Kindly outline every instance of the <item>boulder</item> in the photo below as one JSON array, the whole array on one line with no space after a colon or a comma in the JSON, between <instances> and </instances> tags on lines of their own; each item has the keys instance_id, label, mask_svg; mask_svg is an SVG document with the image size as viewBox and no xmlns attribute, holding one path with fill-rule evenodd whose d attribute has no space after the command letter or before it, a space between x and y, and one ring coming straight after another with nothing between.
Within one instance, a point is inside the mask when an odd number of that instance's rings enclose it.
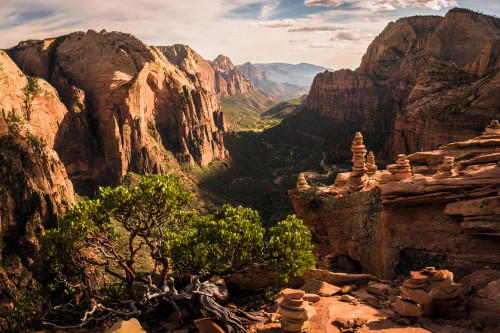
<instances>
[{"instance_id":1,"label":"boulder","mask_svg":"<svg viewBox=\"0 0 500 333\"><path fill-rule=\"evenodd\" d=\"M473 291L477 294L480 290L487 286L491 282L500 279L500 270L488 269L486 270L478 270L469 275L463 277L460 282L463 284L469 285L473 287Z\"/></svg>"},{"instance_id":2,"label":"boulder","mask_svg":"<svg viewBox=\"0 0 500 333\"><path fill-rule=\"evenodd\" d=\"M469 318L475 323L479 323L485 326L496 326L500 325L500 304L496 302L489 299L484 298L472 297L469 301L467 305L467 313Z\"/></svg>"},{"instance_id":3,"label":"boulder","mask_svg":"<svg viewBox=\"0 0 500 333\"><path fill-rule=\"evenodd\" d=\"M492 300L498 303L500 303L500 279L491 282L485 287L483 289L479 290L479 296Z\"/></svg>"},{"instance_id":4,"label":"boulder","mask_svg":"<svg viewBox=\"0 0 500 333\"><path fill-rule=\"evenodd\" d=\"M419 305L414 303L414 302L402 300L403 299L398 298L394 306L394 311L400 315L406 317L413 317L418 318L423 316L423 312L420 306Z\"/></svg>"},{"instance_id":5,"label":"boulder","mask_svg":"<svg viewBox=\"0 0 500 333\"><path fill-rule=\"evenodd\" d=\"M369 274L360 274L338 273L330 272L325 270L315 269L309 269L303 273L302 277L306 282L311 279L315 279L321 281L337 286L352 285L366 285L373 276Z\"/></svg>"},{"instance_id":6,"label":"boulder","mask_svg":"<svg viewBox=\"0 0 500 333\"><path fill-rule=\"evenodd\" d=\"M341 288L333 285L326 282L320 281L313 278L312 278L302 286L301 287L300 289L305 291L306 293L310 294L314 294L318 295L322 297L326 297L331 296L339 292Z\"/></svg>"},{"instance_id":7,"label":"boulder","mask_svg":"<svg viewBox=\"0 0 500 333\"><path fill-rule=\"evenodd\" d=\"M389 288L390 290L391 288L392 287L386 284L378 283L372 283L374 284L369 284L366 288L366 289L369 293L381 296L385 296L388 295Z\"/></svg>"},{"instance_id":8,"label":"boulder","mask_svg":"<svg viewBox=\"0 0 500 333\"><path fill-rule=\"evenodd\" d=\"M201 333L225 333L225 331L210 318L201 318L203 319L198 319L194 320L194 323L196 327L200 332Z\"/></svg>"},{"instance_id":9,"label":"boulder","mask_svg":"<svg viewBox=\"0 0 500 333\"><path fill-rule=\"evenodd\" d=\"M146 333L146 332L141 325L137 319L133 318L129 320L122 320L115 323L111 328L106 331L106 333Z\"/></svg>"}]
</instances>

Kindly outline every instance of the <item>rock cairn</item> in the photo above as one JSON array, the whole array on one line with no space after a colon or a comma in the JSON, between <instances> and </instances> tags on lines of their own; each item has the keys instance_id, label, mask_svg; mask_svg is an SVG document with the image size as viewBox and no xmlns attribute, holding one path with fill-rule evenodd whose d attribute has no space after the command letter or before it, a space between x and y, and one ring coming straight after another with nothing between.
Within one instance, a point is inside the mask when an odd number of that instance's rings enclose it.
<instances>
[{"instance_id":1,"label":"rock cairn","mask_svg":"<svg viewBox=\"0 0 500 333\"><path fill-rule=\"evenodd\" d=\"M492 120L490 124L486 127L484 132L481 134L486 135L500 135L500 125L498 121L499 120Z\"/></svg>"},{"instance_id":2,"label":"rock cairn","mask_svg":"<svg viewBox=\"0 0 500 333\"><path fill-rule=\"evenodd\" d=\"M374 175L376 172L378 167L377 166L375 163L375 157L372 151L370 151L367 157L367 159L366 166L368 171L367 172L369 176Z\"/></svg>"},{"instance_id":3,"label":"rock cairn","mask_svg":"<svg viewBox=\"0 0 500 333\"><path fill-rule=\"evenodd\" d=\"M368 180L366 164L365 163L366 148L363 144L363 137L360 132L356 132L355 137L352 143L351 151L353 154L353 160L352 158L353 166L353 170L350 174L349 179L347 185L352 192L356 192L365 187L367 180Z\"/></svg>"},{"instance_id":4,"label":"rock cairn","mask_svg":"<svg viewBox=\"0 0 500 333\"><path fill-rule=\"evenodd\" d=\"M437 270L433 267L427 267L420 271L412 271L410 279L405 280L403 284L400 288L400 296L396 301L394 307L395 312L404 317L418 318L424 316L431 317L435 315L442 317L459 319L465 317L465 306L462 296L462 286L453 282L453 273L447 270Z\"/></svg>"},{"instance_id":5,"label":"rock cairn","mask_svg":"<svg viewBox=\"0 0 500 333\"><path fill-rule=\"evenodd\" d=\"M401 180L408 179L412 177L411 168L411 166L408 159L407 159L405 154L399 154L397 159L396 164L392 164L387 166L387 169L391 172L392 176L392 180Z\"/></svg>"},{"instance_id":6,"label":"rock cairn","mask_svg":"<svg viewBox=\"0 0 500 333\"><path fill-rule=\"evenodd\" d=\"M307 182L303 173L300 173L298 177L297 184L297 188L299 189L310 188L310 187Z\"/></svg>"},{"instance_id":7,"label":"rock cairn","mask_svg":"<svg viewBox=\"0 0 500 333\"><path fill-rule=\"evenodd\" d=\"M282 316L280 321L282 330L286 332L309 332L310 328L310 324L309 320L316 312L314 308L309 303L303 299L305 293L303 290L289 289L284 289L281 293L283 300L278 304L279 312Z\"/></svg>"},{"instance_id":8,"label":"rock cairn","mask_svg":"<svg viewBox=\"0 0 500 333\"><path fill-rule=\"evenodd\" d=\"M441 168L443 178L444 177L449 177L453 176L454 162L454 157L448 156L447 155L444 159L444 162Z\"/></svg>"}]
</instances>

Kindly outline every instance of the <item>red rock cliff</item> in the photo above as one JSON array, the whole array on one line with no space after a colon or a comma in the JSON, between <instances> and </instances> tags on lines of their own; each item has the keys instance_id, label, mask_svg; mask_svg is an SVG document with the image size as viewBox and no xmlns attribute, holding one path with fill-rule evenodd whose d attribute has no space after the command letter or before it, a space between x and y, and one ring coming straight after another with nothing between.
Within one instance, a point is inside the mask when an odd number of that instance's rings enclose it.
<instances>
[{"instance_id":1,"label":"red rock cliff","mask_svg":"<svg viewBox=\"0 0 500 333\"><path fill-rule=\"evenodd\" d=\"M215 72L216 84L216 89L217 95L221 98L239 93L243 93L257 90L251 80L238 71L229 58L220 54L211 64L216 73Z\"/></svg>"},{"instance_id":2,"label":"red rock cliff","mask_svg":"<svg viewBox=\"0 0 500 333\"><path fill-rule=\"evenodd\" d=\"M500 19L457 8L449 11L444 17L426 16L403 18L391 23L371 43L362 59L360 66L356 71L346 70L318 74L313 82L306 104L308 110L314 114L340 120L359 123L359 129L369 136L381 136L385 146L380 146L379 162L385 164L394 158L395 154L428 149L447 142L462 139L479 134L489 119L500 116L500 83L497 41L500 37Z\"/></svg>"},{"instance_id":3,"label":"red rock cliff","mask_svg":"<svg viewBox=\"0 0 500 333\"><path fill-rule=\"evenodd\" d=\"M369 173L365 167L352 167L358 171L338 175L334 185L310 189L304 179L299 178L298 189L289 191L296 213L311 230L314 247L320 266L330 269L353 270L359 269L382 278L392 278L421 266L448 267L460 278L474 270L500 266L500 214L500 127L497 122L489 126L481 136L468 140L449 144L436 151L422 152L399 157L398 164L389 165L387 170L377 171L371 162L367 164ZM363 156L353 164L365 165ZM359 152L363 146L353 146L353 152Z\"/></svg>"},{"instance_id":4,"label":"red rock cliff","mask_svg":"<svg viewBox=\"0 0 500 333\"><path fill-rule=\"evenodd\" d=\"M57 91L42 79L29 78L24 75L15 64L4 52L0 51L0 211L0 236L2 243L0 250L0 292L3 296L0 301L0 317L8 316L13 308L13 300L33 287L31 268L39 250L38 236L46 229L56 226L58 217L64 212L66 206L74 202L73 187L57 154L52 148L56 139L59 126L68 112L66 108L59 100Z\"/></svg>"},{"instance_id":5,"label":"red rock cliff","mask_svg":"<svg viewBox=\"0 0 500 333\"><path fill-rule=\"evenodd\" d=\"M184 159L206 165L215 158L226 158L226 152L223 143L224 124L214 122L214 112L222 119L217 101L186 74L171 63L155 47L149 47L133 36L117 32L96 32L91 30L86 33L79 32L46 41L21 43L9 51L12 58L26 73L44 78L55 86L70 111L61 124L57 134L55 146L71 178L76 181L93 181L100 184L119 179L129 170L141 173L166 171L162 150L171 146L178 150Z\"/></svg>"}]
</instances>

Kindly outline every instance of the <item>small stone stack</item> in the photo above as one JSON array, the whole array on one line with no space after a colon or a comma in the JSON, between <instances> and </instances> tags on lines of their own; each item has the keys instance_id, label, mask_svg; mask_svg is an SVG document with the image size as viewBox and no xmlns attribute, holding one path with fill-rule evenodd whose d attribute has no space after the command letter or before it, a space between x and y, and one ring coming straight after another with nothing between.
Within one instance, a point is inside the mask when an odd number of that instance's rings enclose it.
<instances>
[{"instance_id":1,"label":"small stone stack","mask_svg":"<svg viewBox=\"0 0 500 333\"><path fill-rule=\"evenodd\" d=\"M378 167L377 166L375 163L375 157L372 151L371 150L367 157L367 159L366 166L368 171L367 172L369 176L371 176L375 174L377 170Z\"/></svg>"},{"instance_id":2,"label":"small stone stack","mask_svg":"<svg viewBox=\"0 0 500 333\"><path fill-rule=\"evenodd\" d=\"M404 317L411 317L415 318L422 317L423 315L432 316L432 298L427 294L426 290L428 286L427 280L427 276L417 272L412 271L410 279L405 280L403 284L400 288L400 296L396 301L394 308L395 312Z\"/></svg>"},{"instance_id":3,"label":"small stone stack","mask_svg":"<svg viewBox=\"0 0 500 333\"><path fill-rule=\"evenodd\" d=\"M414 271L410 272L412 278L405 280L400 289L400 297L396 302L393 310L401 316L417 318L423 316L431 317L435 315L442 317L458 319L465 317L465 305L461 296L462 292L462 285L453 283L453 273L446 270L437 270L433 267L427 267L420 271Z\"/></svg>"},{"instance_id":4,"label":"small stone stack","mask_svg":"<svg viewBox=\"0 0 500 333\"><path fill-rule=\"evenodd\" d=\"M441 167L441 175L443 178L447 178L453 176L454 162L454 158L455 157L447 156L444 158L444 162L442 166Z\"/></svg>"},{"instance_id":5,"label":"small stone stack","mask_svg":"<svg viewBox=\"0 0 500 333\"><path fill-rule=\"evenodd\" d=\"M394 164L388 165L387 169L392 173L392 180L401 180L408 179L412 177L411 168L410 164L408 159L407 159L405 154L399 154L397 159L396 164Z\"/></svg>"},{"instance_id":6,"label":"small stone stack","mask_svg":"<svg viewBox=\"0 0 500 333\"><path fill-rule=\"evenodd\" d=\"M355 137L352 143L351 151L353 154L353 170L350 174L347 184L352 193L361 190L366 184L368 180L367 169L365 163L366 148L363 144L363 137L360 132L356 132Z\"/></svg>"},{"instance_id":7,"label":"small stone stack","mask_svg":"<svg viewBox=\"0 0 500 333\"><path fill-rule=\"evenodd\" d=\"M498 121L499 120L492 120L490 124L486 127L484 133L483 131L482 135L500 135L500 125Z\"/></svg>"},{"instance_id":8,"label":"small stone stack","mask_svg":"<svg viewBox=\"0 0 500 333\"><path fill-rule=\"evenodd\" d=\"M429 278L431 285L431 290L429 294L432 298L436 313L436 316L456 319L466 318L466 313L465 304L461 294L463 289L461 284L457 284L453 282L453 273L446 270L437 270L434 274L429 276Z\"/></svg>"},{"instance_id":9,"label":"small stone stack","mask_svg":"<svg viewBox=\"0 0 500 333\"><path fill-rule=\"evenodd\" d=\"M307 182L303 173L300 173L298 177L297 184L297 189L301 189L310 188L310 187Z\"/></svg>"},{"instance_id":10,"label":"small stone stack","mask_svg":"<svg viewBox=\"0 0 500 333\"><path fill-rule=\"evenodd\" d=\"M316 312L314 308L310 306L308 301L304 301L303 297L306 293L302 290L290 289L284 289L281 293L283 300L278 304L279 312L282 316L281 320L280 320L282 331L287 332L308 332L310 329L310 324L309 320Z\"/></svg>"}]
</instances>

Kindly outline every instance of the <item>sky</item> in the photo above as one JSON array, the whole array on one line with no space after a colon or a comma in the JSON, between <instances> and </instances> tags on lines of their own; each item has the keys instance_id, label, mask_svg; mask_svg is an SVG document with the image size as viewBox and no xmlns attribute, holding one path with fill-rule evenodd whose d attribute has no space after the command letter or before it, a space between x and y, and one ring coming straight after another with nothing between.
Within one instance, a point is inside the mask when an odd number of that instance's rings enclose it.
<instances>
[{"instance_id":1,"label":"sky","mask_svg":"<svg viewBox=\"0 0 500 333\"><path fill-rule=\"evenodd\" d=\"M187 44L207 60L212 60L220 54L226 55L236 64L247 62L257 63L278 62L297 63L306 62L334 69L358 67L362 57L371 41L390 22L402 17L417 15L445 15L448 10L456 6L469 9L500 17L500 1L492 0L190 0L0 0L0 48L9 48L23 40L55 37L77 31L97 30L118 31L131 33L150 45Z\"/></svg>"}]
</instances>

